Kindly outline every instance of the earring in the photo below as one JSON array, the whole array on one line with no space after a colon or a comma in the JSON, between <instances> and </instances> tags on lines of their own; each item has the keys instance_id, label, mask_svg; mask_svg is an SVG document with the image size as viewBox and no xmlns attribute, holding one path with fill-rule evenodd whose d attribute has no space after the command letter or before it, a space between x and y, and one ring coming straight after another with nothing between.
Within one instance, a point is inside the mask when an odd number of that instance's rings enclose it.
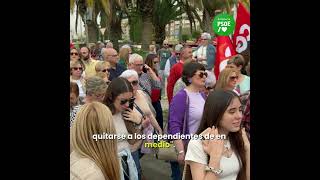
<instances>
[{"instance_id":1,"label":"earring","mask_svg":"<svg viewBox=\"0 0 320 180\"><path fill-rule=\"evenodd\" d=\"M187 81L191 84L192 83L192 79L190 79Z\"/></svg>"}]
</instances>

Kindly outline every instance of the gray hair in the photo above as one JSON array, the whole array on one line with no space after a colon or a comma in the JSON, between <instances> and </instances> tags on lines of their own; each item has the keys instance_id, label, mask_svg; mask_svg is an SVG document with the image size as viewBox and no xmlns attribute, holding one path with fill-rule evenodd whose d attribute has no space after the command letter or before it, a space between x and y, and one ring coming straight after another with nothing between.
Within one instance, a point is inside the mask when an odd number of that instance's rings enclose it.
<instances>
[{"instance_id":1,"label":"gray hair","mask_svg":"<svg viewBox=\"0 0 320 180\"><path fill-rule=\"evenodd\" d=\"M100 77L96 76L92 76L94 77L91 77L87 79L85 84L86 88L86 94L91 95L102 92L106 92L107 86L107 85L104 80Z\"/></svg>"},{"instance_id":2,"label":"gray hair","mask_svg":"<svg viewBox=\"0 0 320 180\"><path fill-rule=\"evenodd\" d=\"M120 49L124 48L131 49L130 45L126 44L122 46L121 47Z\"/></svg>"},{"instance_id":3,"label":"gray hair","mask_svg":"<svg viewBox=\"0 0 320 180\"><path fill-rule=\"evenodd\" d=\"M101 54L103 58L105 58L105 54L106 48L105 47L101 49Z\"/></svg>"},{"instance_id":4,"label":"gray hair","mask_svg":"<svg viewBox=\"0 0 320 180\"><path fill-rule=\"evenodd\" d=\"M122 73L119 77L122 77L127 79L128 78L132 77L133 76L137 78L138 80L139 78L138 73L134 70L133 70L129 69L131 70L126 70L123 72Z\"/></svg>"},{"instance_id":5,"label":"gray hair","mask_svg":"<svg viewBox=\"0 0 320 180\"><path fill-rule=\"evenodd\" d=\"M143 62L143 57L140 55L135 53L131 55L129 59L129 63L131 64L135 62L135 60L142 60Z\"/></svg>"},{"instance_id":6,"label":"gray hair","mask_svg":"<svg viewBox=\"0 0 320 180\"><path fill-rule=\"evenodd\" d=\"M211 35L209 33L205 32L201 34L201 38L203 39L207 39L210 40L211 39Z\"/></svg>"},{"instance_id":7,"label":"gray hair","mask_svg":"<svg viewBox=\"0 0 320 180\"><path fill-rule=\"evenodd\" d=\"M113 43L111 41L107 43L106 46L108 48L113 48Z\"/></svg>"}]
</instances>

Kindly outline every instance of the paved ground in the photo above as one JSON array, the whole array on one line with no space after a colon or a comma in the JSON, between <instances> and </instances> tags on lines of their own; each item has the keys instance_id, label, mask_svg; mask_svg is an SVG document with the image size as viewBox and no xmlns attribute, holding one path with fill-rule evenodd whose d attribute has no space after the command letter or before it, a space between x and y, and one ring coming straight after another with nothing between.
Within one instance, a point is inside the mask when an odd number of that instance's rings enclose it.
<instances>
[{"instance_id":1,"label":"paved ground","mask_svg":"<svg viewBox=\"0 0 320 180\"><path fill-rule=\"evenodd\" d=\"M162 160L159 160L154 157L154 155L150 154L146 154L148 155L144 155L140 160L140 161L142 168L144 179L145 180L170 180L171 170L170 165L169 163ZM167 133L166 128L167 118L168 106L168 102L166 98L162 98L161 102L163 110L164 118L165 133L166 131Z\"/></svg>"}]
</instances>

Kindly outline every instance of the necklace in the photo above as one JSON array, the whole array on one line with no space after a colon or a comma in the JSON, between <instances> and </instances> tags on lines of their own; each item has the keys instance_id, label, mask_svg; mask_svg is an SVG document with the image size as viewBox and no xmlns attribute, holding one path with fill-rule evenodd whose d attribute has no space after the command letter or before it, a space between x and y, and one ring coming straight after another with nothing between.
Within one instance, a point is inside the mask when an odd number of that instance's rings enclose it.
<instances>
[{"instance_id":1,"label":"necklace","mask_svg":"<svg viewBox=\"0 0 320 180\"><path fill-rule=\"evenodd\" d=\"M227 140L225 140L224 143L224 149L223 156L228 157L226 158L230 158L231 157L233 152L232 153L230 142Z\"/></svg>"}]
</instances>

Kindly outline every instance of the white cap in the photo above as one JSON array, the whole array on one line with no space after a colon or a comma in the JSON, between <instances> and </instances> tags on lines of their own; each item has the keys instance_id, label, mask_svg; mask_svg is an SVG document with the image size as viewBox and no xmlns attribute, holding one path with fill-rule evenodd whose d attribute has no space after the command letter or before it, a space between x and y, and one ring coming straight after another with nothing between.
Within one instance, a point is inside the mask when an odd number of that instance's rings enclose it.
<instances>
[{"instance_id":1,"label":"white cap","mask_svg":"<svg viewBox=\"0 0 320 180\"><path fill-rule=\"evenodd\" d=\"M179 44L178 43L175 47L175 52L180 52L183 47L183 45Z\"/></svg>"},{"instance_id":2,"label":"white cap","mask_svg":"<svg viewBox=\"0 0 320 180\"><path fill-rule=\"evenodd\" d=\"M208 33L205 32L201 34L201 38L204 39L211 39L211 35Z\"/></svg>"}]
</instances>

